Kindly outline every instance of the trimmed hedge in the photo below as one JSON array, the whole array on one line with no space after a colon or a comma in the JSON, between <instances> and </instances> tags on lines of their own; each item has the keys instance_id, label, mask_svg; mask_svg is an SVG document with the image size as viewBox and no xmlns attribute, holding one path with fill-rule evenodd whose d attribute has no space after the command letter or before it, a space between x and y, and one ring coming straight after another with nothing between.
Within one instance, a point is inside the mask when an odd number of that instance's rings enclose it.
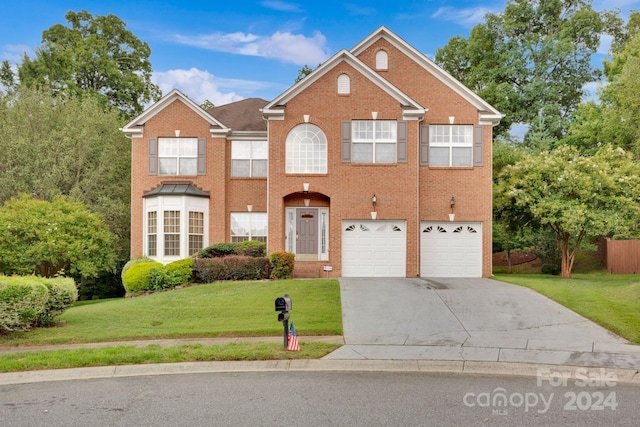
<instances>
[{"instance_id":1,"label":"trimmed hedge","mask_svg":"<svg viewBox=\"0 0 640 427\"><path fill-rule=\"evenodd\" d=\"M230 255L234 255L238 253L238 248L237 244L233 243L219 243L201 250L197 255L198 258L209 258L224 257Z\"/></svg>"},{"instance_id":2,"label":"trimmed hedge","mask_svg":"<svg viewBox=\"0 0 640 427\"><path fill-rule=\"evenodd\" d=\"M154 268L159 269L163 269L163 263L152 261L150 262L141 262L133 264L123 275L123 284L128 294L129 293L136 293L148 290L150 290L149 271Z\"/></svg>"},{"instance_id":3,"label":"trimmed hedge","mask_svg":"<svg viewBox=\"0 0 640 427\"><path fill-rule=\"evenodd\" d=\"M243 255L254 257L266 257L266 243L258 241L252 240L247 241L242 241L237 244L238 254Z\"/></svg>"},{"instance_id":4,"label":"trimmed hedge","mask_svg":"<svg viewBox=\"0 0 640 427\"><path fill-rule=\"evenodd\" d=\"M53 323L54 318L63 312L77 300L78 292L74 281L70 278L45 278L34 276L0 276L0 333L5 333L28 330L35 326L47 325Z\"/></svg>"},{"instance_id":5,"label":"trimmed hedge","mask_svg":"<svg viewBox=\"0 0 640 427\"><path fill-rule=\"evenodd\" d=\"M259 280L268 278L270 274L270 264L268 258L264 257L255 257L240 255L229 255L231 256L212 258L197 258L194 260L193 269L198 280L203 283L209 283L226 280Z\"/></svg>"},{"instance_id":6,"label":"trimmed hedge","mask_svg":"<svg viewBox=\"0 0 640 427\"><path fill-rule=\"evenodd\" d=\"M121 278L124 279L124 275L131 267L132 266L139 263L148 262L154 262L154 260L146 256L139 256L128 261L124 266L121 273Z\"/></svg>"},{"instance_id":7,"label":"trimmed hedge","mask_svg":"<svg viewBox=\"0 0 640 427\"><path fill-rule=\"evenodd\" d=\"M193 259L189 258L172 262L161 268L159 267L155 267L149 270L149 290L159 290L171 288L191 282L192 274Z\"/></svg>"}]
</instances>

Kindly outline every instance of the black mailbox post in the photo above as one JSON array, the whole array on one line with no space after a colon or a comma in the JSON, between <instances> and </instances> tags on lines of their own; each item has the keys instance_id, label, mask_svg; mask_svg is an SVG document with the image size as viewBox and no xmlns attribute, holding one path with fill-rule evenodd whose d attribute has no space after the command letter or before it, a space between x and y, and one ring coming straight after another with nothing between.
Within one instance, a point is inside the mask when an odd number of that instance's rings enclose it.
<instances>
[{"instance_id":1,"label":"black mailbox post","mask_svg":"<svg viewBox=\"0 0 640 427\"><path fill-rule=\"evenodd\" d=\"M278 317L278 321L283 323L284 335L284 346L286 349L288 342L288 322L290 315L289 311L291 310L291 300L288 293L281 297L275 298L275 311L279 311Z\"/></svg>"}]
</instances>

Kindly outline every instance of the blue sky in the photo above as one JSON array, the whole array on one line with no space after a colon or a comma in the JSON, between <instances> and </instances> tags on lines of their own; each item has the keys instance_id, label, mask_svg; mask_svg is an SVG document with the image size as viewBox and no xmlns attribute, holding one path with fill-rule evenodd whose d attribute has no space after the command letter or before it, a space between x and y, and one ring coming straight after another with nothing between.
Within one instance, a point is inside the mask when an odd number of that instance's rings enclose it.
<instances>
[{"instance_id":1,"label":"blue sky","mask_svg":"<svg viewBox=\"0 0 640 427\"><path fill-rule=\"evenodd\" d=\"M313 68L342 48L349 49L383 24L420 51L432 58L437 48L442 47L455 35L467 37L471 28L482 20L485 12L497 13L504 9L505 0L458 0L454 1L432 0L376 1L348 0L344 1L320 0L310 1L284 0L228 1L211 0L207 1L74 0L6 0L0 6L0 59L16 63L24 52L31 55L41 42L42 31L57 23L67 24L64 18L65 12L86 10L93 14L105 15L111 13L117 15L137 37L149 44L152 50L153 80L166 93L176 87L200 104L207 99L219 105L249 97L274 98L293 83L299 69L306 64ZM625 14L630 10L640 10L640 0L594 0L594 8L598 10L619 8ZM601 49L603 53L607 50L606 39Z\"/></svg>"}]
</instances>

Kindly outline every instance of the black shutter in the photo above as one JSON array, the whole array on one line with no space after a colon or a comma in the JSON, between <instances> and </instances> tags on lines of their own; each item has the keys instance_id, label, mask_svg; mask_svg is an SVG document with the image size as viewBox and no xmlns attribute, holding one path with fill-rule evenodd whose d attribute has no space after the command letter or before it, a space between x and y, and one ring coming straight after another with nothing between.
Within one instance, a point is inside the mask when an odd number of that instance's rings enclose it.
<instances>
[{"instance_id":1,"label":"black shutter","mask_svg":"<svg viewBox=\"0 0 640 427\"><path fill-rule=\"evenodd\" d=\"M399 121L397 124L397 163L406 163L407 161L407 126L407 121Z\"/></svg>"},{"instance_id":2,"label":"black shutter","mask_svg":"<svg viewBox=\"0 0 640 427\"><path fill-rule=\"evenodd\" d=\"M483 134L484 126L474 126L473 133L473 166L483 166L484 162L484 149Z\"/></svg>"},{"instance_id":3,"label":"black shutter","mask_svg":"<svg viewBox=\"0 0 640 427\"><path fill-rule=\"evenodd\" d=\"M197 169L197 175L206 175L206 138L198 138Z\"/></svg>"},{"instance_id":4,"label":"black shutter","mask_svg":"<svg viewBox=\"0 0 640 427\"><path fill-rule=\"evenodd\" d=\"M343 163L351 163L351 121L342 121L341 126L341 155Z\"/></svg>"},{"instance_id":5,"label":"black shutter","mask_svg":"<svg viewBox=\"0 0 640 427\"><path fill-rule=\"evenodd\" d=\"M157 139L151 137L148 141L148 175L158 175L158 158L157 143Z\"/></svg>"},{"instance_id":6,"label":"black shutter","mask_svg":"<svg viewBox=\"0 0 640 427\"><path fill-rule=\"evenodd\" d=\"M420 141L419 145L420 155L420 165L429 165L429 125L420 125Z\"/></svg>"}]
</instances>

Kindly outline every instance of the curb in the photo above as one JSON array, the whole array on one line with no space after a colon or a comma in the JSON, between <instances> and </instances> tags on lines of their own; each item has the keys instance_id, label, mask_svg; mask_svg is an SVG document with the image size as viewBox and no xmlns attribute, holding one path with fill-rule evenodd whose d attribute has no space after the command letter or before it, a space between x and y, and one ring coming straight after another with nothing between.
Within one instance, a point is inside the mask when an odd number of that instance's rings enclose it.
<instances>
[{"instance_id":1,"label":"curb","mask_svg":"<svg viewBox=\"0 0 640 427\"><path fill-rule=\"evenodd\" d=\"M614 375L617 382L640 386L640 371L631 369L603 368L591 368L562 365L548 365L500 362L446 361L414 360L342 360L309 359L299 360L245 361L213 362L193 362L141 365L128 365L20 372L0 374L0 385L11 385L44 382L90 379L119 378L137 376L175 375L180 374L246 372L411 372L479 375L498 375L524 377L539 377L562 373L571 379L586 378L600 379L605 375Z\"/></svg>"}]
</instances>

